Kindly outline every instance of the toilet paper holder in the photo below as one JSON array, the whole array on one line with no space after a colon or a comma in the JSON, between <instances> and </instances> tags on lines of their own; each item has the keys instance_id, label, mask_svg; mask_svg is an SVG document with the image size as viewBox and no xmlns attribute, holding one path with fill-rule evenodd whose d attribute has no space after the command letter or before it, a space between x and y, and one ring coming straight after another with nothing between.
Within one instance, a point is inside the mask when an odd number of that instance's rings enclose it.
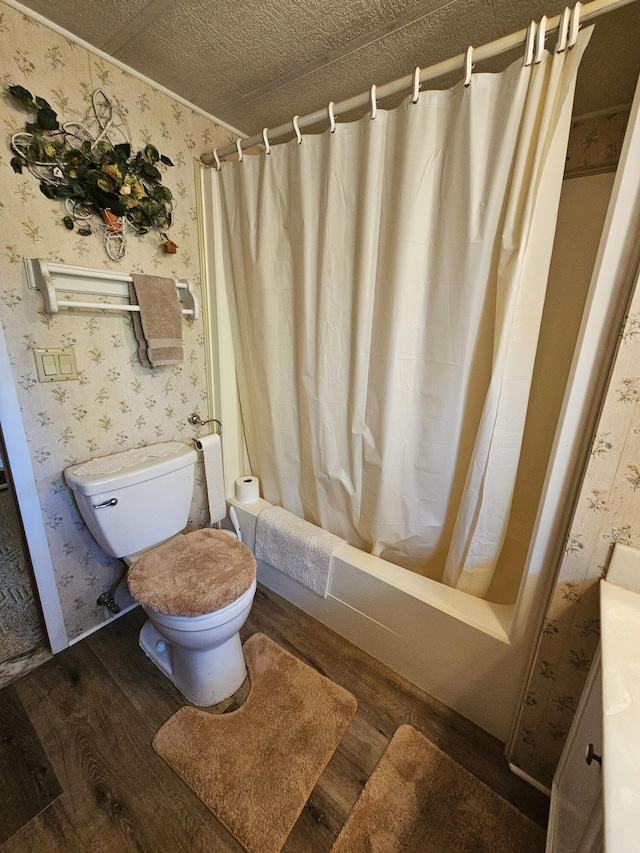
<instances>
[{"instance_id":1,"label":"toilet paper holder","mask_svg":"<svg viewBox=\"0 0 640 853\"><path fill-rule=\"evenodd\" d=\"M198 413L193 412L189 415L187 421L193 426L203 426L207 424L213 423L217 425L216 435L220 435L222 432L222 425L219 420L214 418L203 420Z\"/></svg>"}]
</instances>

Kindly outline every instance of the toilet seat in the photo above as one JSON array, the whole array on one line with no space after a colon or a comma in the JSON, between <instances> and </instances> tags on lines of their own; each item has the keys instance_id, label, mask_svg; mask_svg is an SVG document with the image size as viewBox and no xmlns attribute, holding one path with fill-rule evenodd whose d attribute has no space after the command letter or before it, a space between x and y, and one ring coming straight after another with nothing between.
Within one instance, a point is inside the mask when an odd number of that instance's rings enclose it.
<instances>
[{"instance_id":1,"label":"toilet seat","mask_svg":"<svg viewBox=\"0 0 640 853\"><path fill-rule=\"evenodd\" d=\"M187 617L175 616L159 613L144 605L145 611L153 620L157 626L162 626L162 630L171 630L183 634L192 632L197 633L210 630L218 627L236 618L246 607L250 607L257 587L257 583L255 580L250 587L237 599L219 610L196 617Z\"/></svg>"},{"instance_id":2,"label":"toilet seat","mask_svg":"<svg viewBox=\"0 0 640 853\"><path fill-rule=\"evenodd\" d=\"M253 554L246 546L219 530L202 529L171 539L140 557L129 570L127 580L130 592L135 601L159 614L178 617L201 617L227 607L246 593L256 581L256 563Z\"/></svg>"}]
</instances>

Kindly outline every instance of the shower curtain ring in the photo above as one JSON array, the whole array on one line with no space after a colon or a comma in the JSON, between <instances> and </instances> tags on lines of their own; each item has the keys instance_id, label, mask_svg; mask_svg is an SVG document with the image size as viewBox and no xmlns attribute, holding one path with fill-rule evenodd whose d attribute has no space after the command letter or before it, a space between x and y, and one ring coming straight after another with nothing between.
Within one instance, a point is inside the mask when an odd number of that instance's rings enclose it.
<instances>
[{"instance_id":1,"label":"shower curtain ring","mask_svg":"<svg viewBox=\"0 0 640 853\"><path fill-rule=\"evenodd\" d=\"M336 128L336 124L334 112L334 103L332 100L328 105L328 114L330 125L330 133L334 133Z\"/></svg>"},{"instance_id":2,"label":"shower curtain ring","mask_svg":"<svg viewBox=\"0 0 640 853\"><path fill-rule=\"evenodd\" d=\"M560 53L564 51L567 45L568 29L571 17L571 11L569 7L565 7L562 14L558 30L558 39L556 45L556 53Z\"/></svg>"},{"instance_id":3,"label":"shower curtain ring","mask_svg":"<svg viewBox=\"0 0 640 853\"><path fill-rule=\"evenodd\" d=\"M420 68L418 65L415 69L413 76L413 84L412 103L415 104L419 101L420 81Z\"/></svg>"},{"instance_id":4,"label":"shower curtain ring","mask_svg":"<svg viewBox=\"0 0 640 853\"><path fill-rule=\"evenodd\" d=\"M221 169L221 162L217 153L218 149L216 147L213 152L213 159L214 159L216 171Z\"/></svg>"},{"instance_id":5,"label":"shower curtain ring","mask_svg":"<svg viewBox=\"0 0 640 853\"><path fill-rule=\"evenodd\" d=\"M538 26L537 39L536 54L534 60L534 64L539 64L542 60L544 54L547 20L547 16L542 16Z\"/></svg>"},{"instance_id":6,"label":"shower curtain ring","mask_svg":"<svg viewBox=\"0 0 640 853\"><path fill-rule=\"evenodd\" d=\"M265 148L265 153L270 155L271 151L271 147L269 142L267 134L268 128L265 127L262 132L262 135Z\"/></svg>"},{"instance_id":7,"label":"shower curtain ring","mask_svg":"<svg viewBox=\"0 0 640 853\"><path fill-rule=\"evenodd\" d=\"M299 124L299 115L295 115L292 120L293 127L296 135L298 144L302 144L302 135L300 131Z\"/></svg>"},{"instance_id":8,"label":"shower curtain ring","mask_svg":"<svg viewBox=\"0 0 640 853\"><path fill-rule=\"evenodd\" d=\"M472 74L473 65L472 61L473 55L473 46L468 46L465 56L465 75L464 86L468 88L470 86Z\"/></svg>"},{"instance_id":9,"label":"shower curtain ring","mask_svg":"<svg viewBox=\"0 0 640 853\"><path fill-rule=\"evenodd\" d=\"M241 139L236 140L236 146L238 154L238 161L241 162L243 161L243 155L241 147Z\"/></svg>"},{"instance_id":10,"label":"shower curtain ring","mask_svg":"<svg viewBox=\"0 0 640 853\"><path fill-rule=\"evenodd\" d=\"M531 65L533 61L534 50L536 30L536 25L535 21L531 21L527 33L524 61L524 66L527 67Z\"/></svg>"},{"instance_id":11,"label":"shower curtain ring","mask_svg":"<svg viewBox=\"0 0 640 853\"><path fill-rule=\"evenodd\" d=\"M376 86L377 85L373 84L370 91L371 111L371 117L370 115L371 120L375 119L377 114Z\"/></svg>"},{"instance_id":12,"label":"shower curtain ring","mask_svg":"<svg viewBox=\"0 0 640 853\"><path fill-rule=\"evenodd\" d=\"M568 44L568 48L573 48L576 43L578 35L580 23L580 14L582 5L581 2L577 2L573 9L570 26L570 32Z\"/></svg>"}]
</instances>

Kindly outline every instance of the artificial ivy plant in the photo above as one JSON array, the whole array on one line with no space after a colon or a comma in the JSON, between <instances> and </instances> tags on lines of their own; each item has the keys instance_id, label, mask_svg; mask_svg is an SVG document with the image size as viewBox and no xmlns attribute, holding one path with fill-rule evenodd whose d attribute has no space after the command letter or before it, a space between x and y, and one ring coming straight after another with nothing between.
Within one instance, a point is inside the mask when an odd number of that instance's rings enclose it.
<instances>
[{"instance_id":1,"label":"artificial ivy plant","mask_svg":"<svg viewBox=\"0 0 640 853\"><path fill-rule=\"evenodd\" d=\"M162 182L162 174L157 165L173 166L172 161L151 144L134 153L129 142L112 142L109 138L111 103L100 90L94 93L94 110L102 132L95 138L83 124L72 122L61 124L55 111L43 97L33 95L21 85L8 86L11 97L23 107L35 114L34 120L26 123L24 132L13 135L12 148L16 155L10 160L14 171L21 174L25 167L40 181L40 190L47 198L64 200L68 212L63 218L64 225L72 231L77 223L79 235L92 234L91 215L110 211L110 218L104 217L108 231L120 230L114 222L118 218L132 226L137 233L143 234L155 228L160 234L164 244L174 246L165 234L172 222L172 193ZM96 99L97 93L102 97L101 107L108 106L109 119L106 123L99 114Z\"/></svg>"}]
</instances>

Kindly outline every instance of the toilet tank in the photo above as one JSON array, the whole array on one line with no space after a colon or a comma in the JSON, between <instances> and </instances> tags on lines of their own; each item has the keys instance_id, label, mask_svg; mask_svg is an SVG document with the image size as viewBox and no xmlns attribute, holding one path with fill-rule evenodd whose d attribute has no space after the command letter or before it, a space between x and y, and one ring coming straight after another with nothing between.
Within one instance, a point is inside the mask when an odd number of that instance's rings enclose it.
<instances>
[{"instance_id":1,"label":"toilet tank","mask_svg":"<svg viewBox=\"0 0 640 853\"><path fill-rule=\"evenodd\" d=\"M67 468L64 473L65 480L73 492L79 510L90 531L102 549L114 557L128 556L160 543L183 530L187 523L192 498L197 454L195 450L179 442L166 442L93 459L87 462Z\"/></svg>"}]
</instances>

